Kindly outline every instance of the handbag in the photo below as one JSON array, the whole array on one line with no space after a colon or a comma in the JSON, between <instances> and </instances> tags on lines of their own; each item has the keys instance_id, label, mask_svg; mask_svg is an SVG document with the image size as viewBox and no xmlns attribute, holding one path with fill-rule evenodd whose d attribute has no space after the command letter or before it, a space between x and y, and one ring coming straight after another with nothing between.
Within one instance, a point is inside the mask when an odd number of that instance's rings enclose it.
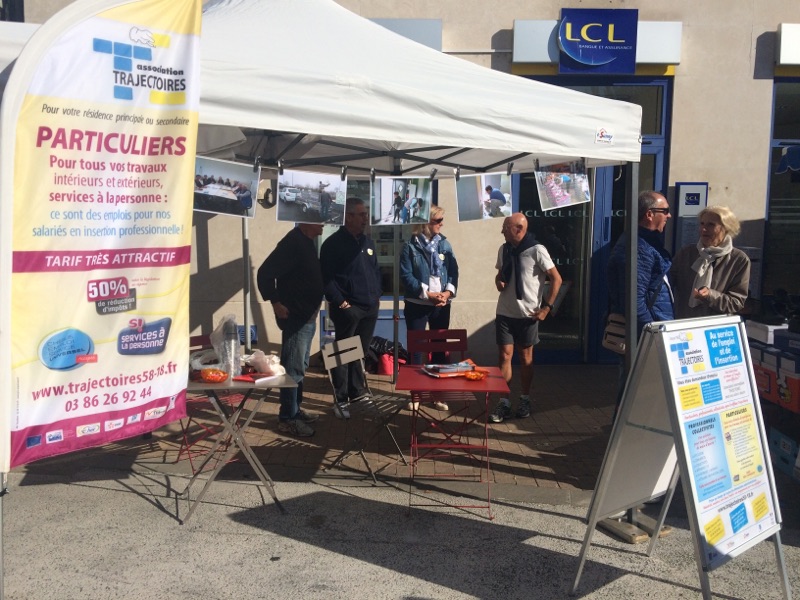
<instances>
[{"instance_id":1,"label":"handbag","mask_svg":"<svg viewBox=\"0 0 800 600\"><path fill-rule=\"evenodd\" d=\"M607 318L606 325L603 333L602 346L607 349L623 356L626 352L626 320L624 315L619 313L610 313ZM648 310L651 310L663 285L664 281L662 278L651 299L647 303Z\"/></svg>"},{"instance_id":2,"label":"handbag","mask_svg":"<svg viewBox=\"0 0 800 600\"><path fill-rule=\"evenodd\" d=\"M610 313L607 318L606 325L603 333L602 346L607 349L620 355L624 355L626 351L626 320L624 314L614 313Z\"/></svg>"}]
</instances>

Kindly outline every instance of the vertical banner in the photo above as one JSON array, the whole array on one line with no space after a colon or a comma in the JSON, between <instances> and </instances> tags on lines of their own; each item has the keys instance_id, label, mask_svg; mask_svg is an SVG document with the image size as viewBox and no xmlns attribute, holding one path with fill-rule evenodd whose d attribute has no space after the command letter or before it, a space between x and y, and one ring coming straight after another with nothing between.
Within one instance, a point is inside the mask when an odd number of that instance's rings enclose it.
<instances>
[{"instance_id":1,"label":"vertical banner","mask_svg":"<svg viewBox=\"0 0 800 600\"><path fill-rule=\"evenodd\" d=\"M202 0L144 0L131 2L86 0L71 5L42 26L20 56L5 93L2 117L3 162L12 143L13 171L4 163L2 177L13 175L12 188L3 180L3 205L14 199L10 226L3 224L2 234L11 236L11 260L4 263L2 284L10 288L10 346L4 329L2 358L8 355L10 365L2 364L4 415L10 434L9 457L3 456L3 471L16 465L141 434L183 417L188 369L188 314L193 186L199 95L199 42Z\"/></svg>"}]
</instances>

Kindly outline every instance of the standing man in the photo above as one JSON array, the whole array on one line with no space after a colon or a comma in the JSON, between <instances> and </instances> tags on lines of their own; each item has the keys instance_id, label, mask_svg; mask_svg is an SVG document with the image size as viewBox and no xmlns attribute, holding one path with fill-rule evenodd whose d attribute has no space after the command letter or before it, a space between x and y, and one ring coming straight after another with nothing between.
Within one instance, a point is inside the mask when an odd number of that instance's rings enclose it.
<instances>
[{"instance_id":1,"label":"standing man","mask_svg":"<svg viewBox=\"0 0 800 600\"><path fill-rule=\"evenodd\" d=\"M332 198L329 192L324 189L324 184L320 184L321 189L319 197L320 199L320 215L323 223L327 222L329 215L330 209L332 202Z\"/></svg>"},{"instance_id":2,"label":"standing man","mask_svg":"<svg viewBox=\"0 0 800 600\"><path fill-rule=\"evenodd\" d=\"M401 210L404 206L404 202L399 193L400 192L395 191L393 201L394 214L393 223L401 219Z\"/></svg>"},{"instance_id":3,"label":"standing man","mask_svg":"<svg viewBox=\"0 0 800 600\"><path fill-rule=\"evenodd\" d=\"M316 330L316 319L323 295L323 283L320 265L314 240L322 233L322 224L300 224L282 239L260 267L257 274L257 284L263 299L271 302L278 325L282 332L282 344L280 360L287 373L298 385L295 389L281 388L278 431L306 438L315 434L314 429L308 424L317 420L318 416L309 414L301 409L303 398L303 379L309 364L311 343Z\"/></svg>"},{"instance_id":4,"label":"standing man","mask_svg":"<svg viewBox=\"0 0 800 600\"><path fill-rule=\"evenodd\" d=\"M657 321L665 321L674 319L672 290L668 279L671 263L669 252L664 248L663 231L671 215L668 202L662 194L654 191L642 191L638 197L637 277L636 285L637 327L638 337L646 324ZM609 312L623 314L630 320L630 315L626 314L626 270L626 237L623 233L618 239L610 254L606 275L609 293ZM617 408L621 402L627 375L623 356L620 365L620 376L617 400Z\"/></svg>"},{"instance_id":5,"label":"standing man","mask_svg":"<svg viewBox=\"0 0 800 600\"><path fill-rule=\"evenodd\" d=\"M506 199L504 194L498 189L493 189L491 185L487 185L485 190L489 196L489 216L494 217L502 215L501 207L506 205Z\"/></svg>"},{"instance_id":6,"label":"standing man","mask_svg":"<svg viewBox=\"0 0 800 600\"><path fill-rule=\"evenodd\" d=\"M381 276L373 241L364 234L369 218L369 213L364 201L359 198L351 197L346 200L344 227L340 228L323 243L320 255L325 294L335 329L335 337L337 341L356 335L360 337L364 352L369 347L377 320L381 293ZM332 372L334 391L334 413L337 418L346 419L350 416L346 403L368 398L369 394L365 374L358 360L348 365L335 368Z\"/></svg>"},{"instance_id":7,"label":"standing man","mask_svg":"<svg viewBox=\"0 0 800 600\"><path fill-rule=\"evenodd\" d=\"M671 264L670 254L664 247L663 231L671 216L668 202L662 194L654 191L642 191L638 198L638 214L637 279L636 285L637 295L637 330L640 336L643 326L649 323L674 319L672 292L668 277ZM610 312L625 314L626 302L626 239L623 234L617 241L611 252L607 269Z\"/></svg>"},{"instance_id":8,"label":"standing man","mask_svg":"<svg viewBox=\"0 0 800 600\"><path fill-rule=\"evenodd\" d=\"M505 218L502 230L506 243L501 246L497 257L495 284L500 293L496 313L496 336L499 352L499 367L509 385L512 377L511 361L515 348L519 356L521 375L521 389L516 418L527 418L530 414L530 400L529 395L533 377L533 346L539 342L538 326L550 313L562 283L562 279L545 247L537 243L533 235L528 232L528 220L521 212ZM512 416L510 399L502 398L489 418L493 423L500 423ZM543 301L544 285L547 278L551 280L547 299Z\"/></svg>"}]
</instances>

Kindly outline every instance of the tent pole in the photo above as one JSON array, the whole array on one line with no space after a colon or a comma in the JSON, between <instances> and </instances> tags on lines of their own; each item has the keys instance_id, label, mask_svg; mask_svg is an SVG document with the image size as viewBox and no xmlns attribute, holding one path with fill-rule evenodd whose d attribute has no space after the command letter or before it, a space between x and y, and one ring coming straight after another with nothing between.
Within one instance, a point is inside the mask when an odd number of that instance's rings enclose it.
<instances>
[{"instance_id":1,"label":"tent pole","mask_svg":"<svg viewBox=\"0 0 800 600\"><path fill-rule=\"evenodd\" d=\"M392 384L396 383L399 370L399 274L399 253L400 249L398 231L398 227L392 227L394 264L393 273L393 326L394 346L393 351L394 359L393 363Z\"/></svg>"},{"instance_id":2,"label":"tent pole","mask_svg":"<svg viewBox=\"0 0 800 600\"><path fill-rule=\"evenodd\" d=\"M625 186L626 224L626 259L628 267L626 282L626 313L628 317L626 321L626 346L628 350L625 355L625 373L629 373L636 353L638 336L637 325L637 300L636 296L638 229L638 197L639 175L639 162L628 164Z\"/></svg>"},{"instance_id":3,"label":"tent pole","mask_svg":"<svg viewBox=\"0 0 800 600\"><path fill-rule=\"evenodd\" d=\"M243 304L244 302L243 318L245 353L252 354L252 348L250 326L250 304L251 282L250 256L249 245L249 230L247 218L242 218L242 237L243 259L243 267L244 271L243 276Z\"/></svg>"}]
</instances>

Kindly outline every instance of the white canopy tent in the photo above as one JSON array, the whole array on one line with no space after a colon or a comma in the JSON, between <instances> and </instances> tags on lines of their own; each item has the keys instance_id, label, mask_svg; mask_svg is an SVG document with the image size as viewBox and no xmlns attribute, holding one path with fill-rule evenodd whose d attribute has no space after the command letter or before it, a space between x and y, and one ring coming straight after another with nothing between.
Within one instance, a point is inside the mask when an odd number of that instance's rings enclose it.
<instances>
[{"instance_id":1,"label":"white canopy tent","mask_svg":"<svg viewBox=\"0 0 800 600\"><path fill-rule=\"evenodd\" d=\"M417 44L349 11L330 0L212 0L204 7L201 44L201 84L199 154L232 152L239 160L295 169L337 170L347 165L350 176L373 171L376 175L427 176L437 167L439 177L453 177L457 168L463 174L499 171L525 172L541 165L584 159L587 167L632 162L628 186L629 248L635 248L634 202L641 148L641 106L597 97L491 70ZM0 94L4 88L13 60L38 26L0 22ZM630 326L628 345L635 347L635 333Z\"/></svg>"},{"instance_id":2,"label":"white canopy tent","mask_svg":"<svg viewBox=\"0 0 800 600\"><path fill-rule=\"evenodd\" d=\"M441 167L461 167L463 173L504 170L513 162L513 171L531 171L536 158L543 164L586 158L587 166L640 161L640 106L592 96L494 71L422 46L348 11L331 0L212 0L203 10L200 123L248 129L249 142L238 153L249 160L259 155L267 166L281 158L289 168L348 165L351 175L374 168L378 174L426 176L434 166L440 167L440 177L449 175ZM0 23L0 70L14 57L36 26ZM201 142L207 152L218 148L214 143Z\"/></svg>"}]
</instances>

